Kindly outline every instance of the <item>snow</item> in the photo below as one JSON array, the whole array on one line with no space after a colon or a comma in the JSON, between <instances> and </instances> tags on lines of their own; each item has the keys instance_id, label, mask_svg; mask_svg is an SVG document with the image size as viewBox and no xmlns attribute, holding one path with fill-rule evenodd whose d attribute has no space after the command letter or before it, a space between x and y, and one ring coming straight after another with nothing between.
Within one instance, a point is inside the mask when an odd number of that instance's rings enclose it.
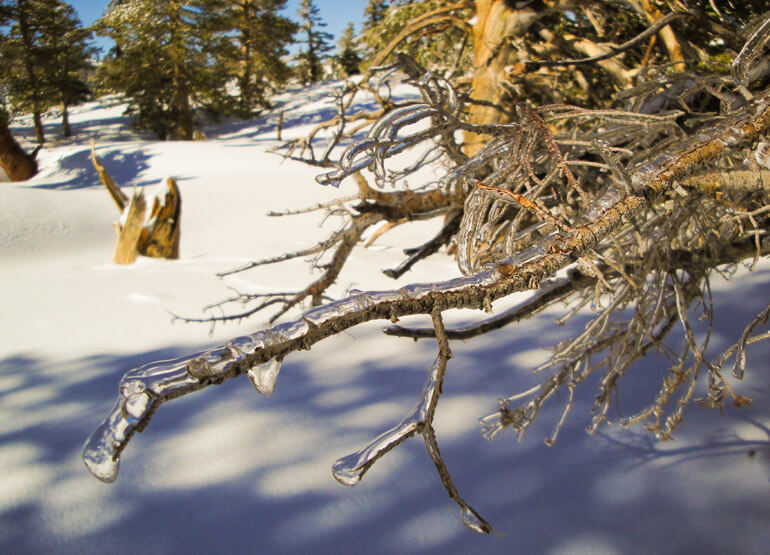
<instances>
[{"instance_id":1,"label":"snow","mask_svg":"<svg viewBox=\"0 0 770 555\"><path fill-rule=\"evenodd\" d=\"M538 379L528 372L571 329L554 326L554 311L466 343L455 341L436 421L437 440L460 493L500 534L476 535L462 525L458 508L447 496L419 437L410 439L380 460L354 489L333 480L331 465L400 422L417 401L435 355L435 344L384 337L379 323L363 326L285 358L271 398L258 395L246 376L164 405L143 434L136 436L124 454L118 481L108 486L91 477L81 461L81 445L113 405L121 374L144 363L190 354L260 328L267 316L216 328L170 323L170 313L199 316L201 307L231 295L231 289L265 292L303 287L313 278L305 261L289 261L218 280L215 272L313 244L340 223L333 219L321 224L318 213L271 219L266 212L307 206L354 192L348 180L337 190L315 184L316 170L265 152L275 143L279 108L285 111L284 137L301 136L335 108L324 96L329 84L283 95L276 110L250 122L225 122L206 128L209 142L157 142L129 130L119 98L104 98L73 109L74 138L46 146L39 154L41 173L29 182L0 187L0 553L177 553L200 552L323 553L529 553L764 552L770 540L770 393L766 374L770 348L762 343L749 352L749 370L738 391L755 399L752 408L719 413L691 407L674 442L653 443L643 431L608 428L596 438L584 434L593 391L584 387L554 448L542 444L560 412L559 402L550 403L521 445L506 431L494 443L482 439L477 419L495 410L497 399L529 387ZM142 258L127 268L110 263L119 214L89 161L89 138L95 138L98 157L126 193L173 175L182 192L181 257L175 261ZM357 248L333 292L341 295L347 288L380 289L460 275L453 260L441 254L417 266L395 284L379 271L402 262L402 248L421 243L441 222L411 223L383 236L369 249ZM770 265L765 262L753 273L742 270L731 284L715 284L718 318L714 347L728 346L769 296ZM653 356L636 367L621 386L620 409L628 415L654 393L667 361ZM31 122L21 119L13 129L22 139L32 137ZM57 119L47 118L49 137L57 135Z\"/></svg>"}]
</instances>

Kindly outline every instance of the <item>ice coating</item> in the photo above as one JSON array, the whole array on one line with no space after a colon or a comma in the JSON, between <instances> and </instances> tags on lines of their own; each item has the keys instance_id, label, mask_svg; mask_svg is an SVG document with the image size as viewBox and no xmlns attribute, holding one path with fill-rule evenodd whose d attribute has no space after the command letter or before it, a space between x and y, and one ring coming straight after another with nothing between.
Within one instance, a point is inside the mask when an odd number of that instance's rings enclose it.
<instances>
[{"instance_id":1,"label":"ice coating","mask_svg":"<svg viewBox=\"0 0 770 555\"><path fill-rule=\"evenodd\" d=\"M412 146L411 135L399 136L400 132L404 127L418 123L423 120L437 115L440 111L424 103L417 103L402 107L391 111L375 123L370 130L366 138L353 144L344 151L339 162L339 169L319 175L315 178L319 184L337 187L343 179L360 170L369 167L375 172L379 184L385 179L384 159L399 153Z\"/></svg>"},{"instance_id":2,"label":"ice coating","mask_svg":"<svg viewBox=\"0 0 770 555\"><path fill-rule=\"evenodd\" d=\"M385 432L361 449L337 460L332 467L332 473L335 479L344 485L351 486L358 484L368 469L382 456L411 436L422 431L426 421L432 417L440 392L440 383L443 378L442 373L442 359L440 355L434 362L422 390L417 404L399 425Z\"/></svg>"},{"instance_id":3,"label":"ice coating","mask_svg":"<svg viewBox=\"0 0 770 555\"><path fill-rule=\"evenodd\" d=\"M404 298L401 292L397 290L384 290L380 291L356 291L355 295L359 295L365 297L374 304L385 302L391 302L401 300ZM355 293L352 290L351 293Z\"/></svg>"},{"instance_id":4,"label":"ice coating","mask_svg":"<svg viewBox=\"0 0 770 555\"><path fill-rule=\"evenodd\" d=\"M304 320L300 319L299 320L277 325L269 330L272 334L271 338L272 342L286 342L295 340L305 335L310 329L307 323Z\"/></svg>"},{"instance_id":5,"label":"ice coating","mask_svg":"<svg viewBox=\"0 0 770 555\"><path fill-rule=\"evenodd\" d=\"M462 523L469 529L478 533L489 534L492 532L492 527L479 515L471 507L466 505L461 510Z\"/></svg>"},{"instance_id":6,"label":"ice coating","mask_svg":"<svg viewBox=\"0 0 770 555\"><path fill-rule=\"evenodd\" d=\"M270 397L273 394L278 375L281 368L282 362L279 358L274 358L267 362L256 366L250 369L247 373L249 378L257 391L266 397Z\"/></svg>"},{"instance_id":7,"label":"ice coating","mask_svg":"<svg viewBox=\"0 0 770 555\"><path fill-rule=\"evenodd\" d=\"M643 165L634 171L631 177L632 186L634 190L639 191L658 175L667 164L674 159L672 155L667 153L665 153L658 156L652 161Z\"/></svg>"},{"instance_id":8,"label":"ice coating","mask_svg":"<svg viewBox=\"0 0 770 555\"><path fill-rule=\"evenodd\" d=\"M249 372L244 362L247 358L262 350L302 340L316 328L331 320L366 311L379 304L423 299L435 292L446 293L474 287L485 287L499 281L503 275L496 269L492 268L471 276L457 278L433 284L413 284L398 290L356 292L347 298L307 311L299 319L233 339L224 345L181 358L154 362L127 372L120 381L118 398L113 409L85 443L83 457L85 464L96 477L105 482L112 482L117 478L120 454L135 432L145 427L155 409L166 400L193 392L211 383L218 383L247 371L257 390L266 395L272 394L280 368L280 361L275 359L254 368ZM409 419L414 416L416 422L423 422L429 401L435 390L435 367L415 413L380 442L358 458L366 460L382 452L383 446L405 434L413 433ZM340 467L340 477L355 471L360 465L345 464Z\"/></svg>"},{"instance_id":9,"label":"ice coating","mask_svg":"<svg viewBox=\"0 0 770 555\"><path fill-rule=\"evenodd\" d=\"M352 296L308 310L302 315L302 319L315 326L319 326L328 320L340 317L353 311L364 310L374 304L374 301L364 293Z\"/></svg>"},{"instance_id":10,"label":"ice coating","mask_svg":"<svg viewBox=\"0 0 770 555\"><path fill-rule=\"evenodd\" d=\"M223 347L203 352L197 357L187 362L187 370L190 375L198 379L202 379L216 376L222 374L228 370L234 361L235 353L225 346Z\"/></svg>"},{"instance_id":11,"label":"ice coating","mask_svg":"<svg viewBox=\"0 0 770 555\"><path fill-rule=\"evenodd\" d=\"M123 406L123 413L127 420L132 423L137 423L146 413L152 398L145 392L133 394L127 397Z\"/></svg>"},{"instance_id":12,"label":"ice coating","mask_svg":"<svg viewBox=\"0 0 770 555\"><path fill-rule=\"evenodd\" d=\"M754 79L751 70L754 66L754 62L761 56L770 37L770 16L767 16L764 21L746 43L738 55L733 61L731 68L732 76L740 83L747 86Z\"/></svg>"},{"instance_id":13,"label":"ice coating","mask_svg":"<svg viewBox=\"0 0 770 555\"><path fill-rule=\"evenodd\" d=\"M492 141L479 152L467 161L446 174L440 182L443 187L447 187L458 178L469 174L470 170L486 165L490 157L499 156L511 150L512 148L510 140L506 137L500 137Z\"/></svg>"},{"instance_id":14,"label":"ice coating","mask_svg":"<svg viewBox=\"0 0 770 555\"><path fill-rule=\"evenodd\" d=\"M109 416L92 434L85 443L83 450L83 460L90 472L102 482L111 483L116 480L119 468L119 458L115 446L124 434L123 431L127 422L122 416L121 401L118 401L111 411Z\"/></svg>"},{"instance_id":15,"label":"ice coating","mask_svg":"<svg viewBox=\"0 0 770 555\"><path fill-rule=\"evenodd\" d=\"M625 193L620 189L614 186L610 186L607 190L596 202L589 207L579 220L579 224L585 224L593 221L602 215L603 213L623 199Z\"/></svg>"}]
</instances>

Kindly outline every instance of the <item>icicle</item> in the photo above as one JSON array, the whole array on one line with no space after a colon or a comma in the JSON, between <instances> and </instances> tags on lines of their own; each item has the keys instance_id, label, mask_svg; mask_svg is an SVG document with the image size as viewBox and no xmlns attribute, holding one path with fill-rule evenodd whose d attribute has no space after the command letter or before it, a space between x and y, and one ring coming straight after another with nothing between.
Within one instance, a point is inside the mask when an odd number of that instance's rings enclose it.
<instances>
[{"instance_id":1,"label":"icicle","mask_svg":"<svg viewBox=\"0 0 770 555\"><path fill-rule=\"evenodd\" d=\"M256 366L248 370L247 374L257 391L266 397L270 397L274 391L276 381L282 365L282 359L274 358L265 363Z\"/></svg>"},{"instance_id":2,"label":"icicle","mask_svg":"<svg viewBox=\"0 0 770 555\"><path fill-rule=\"evenodd\" d=\"M368 470L380 457L420 430L420 423L417 417L417 408L400 424L379 436L364 448L337 460L332 467L332 473L335 479L342 484L351 487L357 485Z\"/></svg>"},{"instance_id":3,"label":"icicle","mask_svg":"<svg viewBox=\"0 0 770 555\"><path fill-rule=\"evenodd\" d=\"M436 409L434 399L437 394L438 379L442 360L439 355L433 363L428 377L423 387L418 403L399 425L383 433L363 448L336 461L331 469L335 479L344 485L353 486L359 483L363 476L378 459L408 438L421 431L426 420L432 416L431 411Z\"/></svg>"},{"instance_id":4,"label":"icicle","mask_svg":"<svg viewBox=\"0 0 770 555\"><path fill-rule=\"evenodd\" d=\"M102 482L111 483L115 481L118 475L119 467L119 459L117 447L126 439L127 429L129 425L128 421L122 417L122 400L118 400L107 418L92 434L85 443L82 456L85 464L90 472Z\"/></svg>"}]
</instances>

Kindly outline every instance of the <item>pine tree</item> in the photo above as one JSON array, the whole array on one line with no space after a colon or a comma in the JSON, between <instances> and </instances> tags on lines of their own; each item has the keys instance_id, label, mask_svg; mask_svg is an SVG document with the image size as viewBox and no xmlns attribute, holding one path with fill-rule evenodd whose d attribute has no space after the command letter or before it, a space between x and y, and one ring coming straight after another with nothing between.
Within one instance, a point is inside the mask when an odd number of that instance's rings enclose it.
<instances>
[{"instance_id":1,"label":"pine tree","mask_svg":"<svg viewBox=\"0 0 770 555\"><path fill-rule=\"evenodd\" d=\"M385 0L369 0L369 1L364 11L364 19L362 26L364 32L369 30L379 25L384 21L388 6L388 2Z\"/></svg>"},{"instance_id":2,"label":"pine tree","mask_svg":"<svg viewBox=\"0 0 770 555\"><path fill-rule=\"evenodd\" d=\"M1 3L7 24L7 33L0 48L0 64L3 70L0 78L15 109L32 112L37 141L42 144L45 139L41 116L43 111L58 104L62 109L62 124L65 137L71 134L67 114L68 107L84 100L89 92L82 75L90 66L89 59L94 50L87 44L92 32L83 28L72 7L60 0L9 0Z\"/></svg>"},{"instance_id":3,"label":"pine tree","mask_svg":"<svg viewBox=\"0 0 770 555\"><path fill-rule=\"evenodd\" d=\"M82 27L79 19L70 5L56 0L53 9L42 14L39 45L44 58L44 77L48 95L47 99L51 105L58 104L61 110L63 136L68 137L72 135L68 114L69 107L85 101L91 92L85 81L86 74L93 69L90 59L97 51L88 44L93 32Z\"/></svg>"},{"instance_id":4,"label":"pine tree","mask_svg":"<svg viewBox=\"0 0 770 555\"><path fill-rule=\"evenodd\" d=\"M42 122L42 113L46 107L43 72L44 57L38 41L41 12L46 9L49 2L38 0L7 0L2 2L3 14L9 25L2 42L2 81L15 108L32 112L37 142L41 144L46 141Z\"/></svg>"},{"instance_id":5,"label":"pine tree","mask_svg":"<svg viewBox=\"0 0 770 555\"><path fill-rule=\"evenodd\" d=\"M462 4L453 0L393 1L388 8L383 3L372 0L366 9L362 35L362 41L366 49L366 59L374 58L376 54L382 52L386 46L416 20L436 10L449 9L454 5L462 8ZM412 33L407 41L403 41L398 47L398 51L404 52L412 56L420 65L429 68L450 66L454 60L466 53L470 53L471 48L465 48L469 37L465 30L445 20L441 33Z\"/></svg>"},{"instance_id":6,"label":"pine tree","mask_svg":"<svg viewBox=\"0 0 770 555\"><path fill-rule=\"evenodd\" d=\"M358 74L360 72L359 67L361 63L361 59L356 50L355 32L353 23L349 23L345 29L341 38L338 44L338 53L335 59L336 64L338 65L345 77Z\"/></svg>"},{"instance_id":7,"label":"pine tree","mask_svg":"<svg viewBox=\"0 0 770 555\"><path fill-rule=\"evenodd\" d=\"M224 13L228 28L233 32L231 36L233 48L228 57L230 62L235 64L234 70L239 91L238 112L244 116L251 114L256 106L268 106L267 93L277 85L284 83L290 75L290 70L282 58L288 54L286 46L292 42L294 34L299 29L298 25L287 18L280 16L277 12L285 7L287 0L235 0L227 3Z\"/></svg>"},{"instance_id":8,"label":"pine tree","mask_svg":"<svg viewBox=\"0 0 770 555\"><path fill-rule=\"evenodd\" d=\"M230 46L225 33L227 27L223 12L225 5L224 0L171 0L160 2L156 0L112 0L104 17L98 22L99 32L112 38L116 45L101 67L97 79L102 86L125 94L129 101L128 113L137 113L136 127L150 129L161 139L192 140L195 124L195 108L202 107L214 113L222 113L230 103L224 89L229 76L217 62Z\"/></svg>"},{"instance_id":9,"label":"pine tree","mask_svg":"<svg viewBox=\"0 0 770 555\"><path fill-rule=\"evenodd\" d=\"M312 0L302 0L298 11L301 32L305 37L299 41L305 45L305 49L298 54L296 58L298 62L297 71L300 78L305 84L316 82L323 78L323 60L325 56L333 47L328 43L333 39L333 35L321 29L327 25L321 19L319 9Z\"/></svg>"}]
</instances>

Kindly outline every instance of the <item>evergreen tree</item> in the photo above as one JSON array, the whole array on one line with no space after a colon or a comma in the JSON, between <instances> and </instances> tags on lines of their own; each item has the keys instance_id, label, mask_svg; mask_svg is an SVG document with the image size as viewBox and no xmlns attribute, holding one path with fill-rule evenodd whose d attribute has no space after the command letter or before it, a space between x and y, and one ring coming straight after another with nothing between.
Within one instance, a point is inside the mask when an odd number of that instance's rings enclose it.
<instances>
[{"instance_id":1,"label":"evergreen tree","mask_svg":"<svg viewBox=\"0 0 770 555\"><path fill-rule=\"evenodd\" d=\"M249 115L258 106L270 106L266 95L272 88L285 82L290 75L290 70L282 58L288 54L286 46L292 42L294 33L299 29L298 25L287 18L280 16L277 12L285 7L287 0L235 0L229 1L224 13L228 27L233 31L231 35L233 50L228 57L230 62L235 64L234 71L239 89L238 112L244 116Z\"/></svg>"},{"instance_id":2,"label":"evergreen tree","mask_svg":"<svg viewBox=\"0 0 770 555\"><path fill-rule=\"evenodd\" d=\"M451 0L428 0L416 1L404 0L391 2L390 7L385 7L384 3L372 0L366 9L362 35L362 41L366 49L366 58L372 58L386 47L393 39L401 34L413 21L426 14L442 8L447 8L458 3ZM467 66L472 48L464 48L468 39L465 30L453 25L445 25L443 33L413 33L408 40L399 45L398 50L411 55L421 65L428 68L443 67L450 65L452 60L465 53Z\"/></svg>"},{"instance_id":3,"label":"evergreen tree","mask_svg":"<svg viewBox=\"0 0 770 555\"><path fill-rule=\"evenodd\" d=\"M296 58L298 62L297 71L300 78L305 84L316 82L323 78L323 60L332 47L328 42L333 39L333 35L322 30L327 24L321 20L319 9L312 0L302 0L298 13L300 20L300 28L304 38L299 41L305 45L305 49L298 54Z\"/></svg>"},{"instance_id":4,"label":"evergreen tree","mask_svg":"<svg viewBox=\"0 0 770 555\"><path fill-rule=\"evenodd\" d=\"M85 101L91 92L86 82L86 76L93 68L90 60L97 50L88 44L93 32L82 27L79 19L70 5L57 1L54 10L43 14L43 26L41 30L40 45L45 61L45 79L51 105L59 103L62 116L62 128L65 138L72 135L68 113L69 107Z\"/></svg>"},{"instance_id":5,"label":"evergreen tree","mask_svg":"<svg viewBox=\"0 0 770 555\"><path fill-rule=\"evenodd\" d=\"M364 32L380 25L383 21L387 12L388 6L388 2L385 0L369 0L369 1L364 11L364 20L362 26Z\"/></svg>"},{"instance_id":6,"label":"evergreen tree","mask_svg":"<svg viewBox=\"0 0 770 555\"><path fill-rule=\"evenodd\" d=\"M335 59L336 63L345 77L358 74L360 72L359 67L361 63L361 59L356 50L355 32L353 23L349 23L345 29L341 38L338 44L338 53Z\"/></svg>"},{"instance_id":7,"label":"evergreen tree","mask_svg":"<svg viewBox=\"0 0 770 555\"><path fill-rule=\"evenodd\" d=\"M160 139L192 140L195 125L195 107L202 107L214 113L222 113L230 103L224 89L230 75L216 62L230 49L226 23L223 13L226 3L222 0L170 0L161 2L156 0L112 0L105 15L98 24L101 33L114 39L115 47L99 69L98 80L101 85L112 90L124 93L129 100L128 112L137 114L136 126L152 130Z\"/></svg>"},{"instance_id":8,"label":"evergreen tree","mask_svg":"<svg viewBox=\"0 0 770 555\"><path fill-rule=\"evenodd\" d=\"M87 43L90 32L83 29L71 6L60 0L4 0L1 5L7 28L0 50L1 79L14 108L32 112L37 142L42 144L45 140L41 116L43 111L55 104L68 106L83 99L87 91L79 72L88 66L88 61L91 51ZM63 124L65 134L70 133L64 109Z\"/></svg>"}]
</instances>

